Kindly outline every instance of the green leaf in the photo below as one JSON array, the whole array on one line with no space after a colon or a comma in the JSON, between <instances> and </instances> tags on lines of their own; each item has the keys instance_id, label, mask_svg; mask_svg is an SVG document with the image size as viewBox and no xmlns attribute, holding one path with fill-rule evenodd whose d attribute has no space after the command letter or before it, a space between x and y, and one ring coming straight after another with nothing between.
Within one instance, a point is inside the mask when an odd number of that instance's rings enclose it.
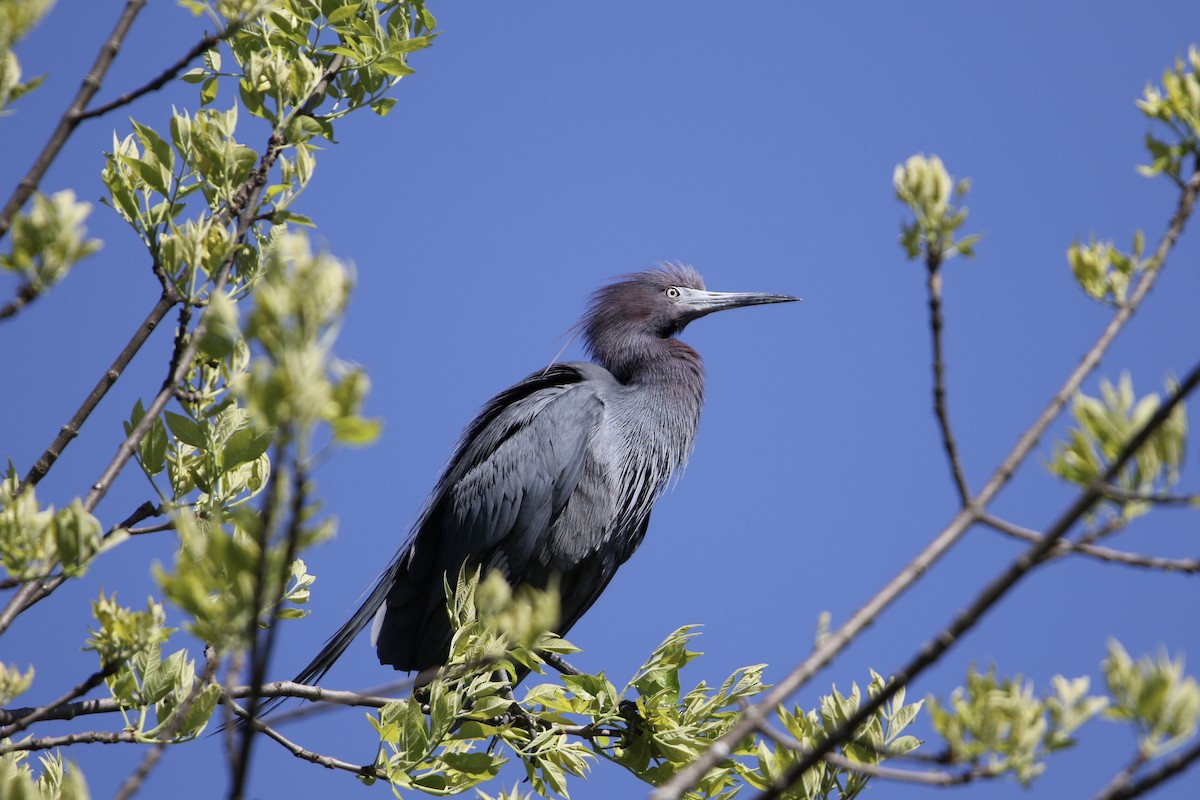
<instances>
[{"instance_id":1,"label":"green leaf","mask_svg":"<svg viewBox=\"0 0 1200 800\"><path fill-rule=\"evenodd\" d=\"M364 446L373 443L378 437L382 429L382 424L379 420L362 418L357 416L339 417L331 422L335 438L341 443L356 446Z\"/></svg>"},{"instance_id":2,"label":"green leaf","mask_svg":"<svg viewBox=\"0 0 1200 800\"><path fill-rule=\"evenodd\" d=\"M269 448L274 439L275 432L271 430L259 431L251 427L246 427L235 432L229 439L223 451L223 462L226 469L255 460L265 453Z\"/></svg>"},{"instance_id":3,"label":"green leaf","mask_svg":"<svg viewBox=\"0 0 1200 800\"><path fill-rule=\"evenodd\" d=\"M218 85L218 79L215 77L210 77L203 82L200 97L202 106L206 106L213 102L217 97Z\"/></svg>"},{"instance_id":4,"label":"green leaf","mask_svg":"<svg viewBox=\"0 0 1200 800\"><path fill-rule=\"evenodd\" d=\"M208 445L205 434L198 424L189 418L166 410L165 415L167 425L178 440L199 449L207 449Z\"/></svg>"},{"instance_id":5,"label":"green leaf","mask_svg":"<svg viewBox=\"0 0 1200 800\"><path fill-rule=\"evenodd\" d=\"M139 447L139 454L146 472L151 476L159 474L164 468L166 459L168 440L165 427L160 417L154 421Z\"/></svg>"}]
</instances>

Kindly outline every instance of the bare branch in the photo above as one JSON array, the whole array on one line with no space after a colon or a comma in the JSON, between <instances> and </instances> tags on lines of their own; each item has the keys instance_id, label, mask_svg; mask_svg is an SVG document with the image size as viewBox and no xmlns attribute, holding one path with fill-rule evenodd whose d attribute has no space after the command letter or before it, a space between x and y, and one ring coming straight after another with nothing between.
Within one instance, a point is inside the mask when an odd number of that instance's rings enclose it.
<instances>
[{"instance_id":1,"label":"bare branch","mask_svg":"<svg viewBox=\"0 0 1200 800\"><path fill-rule=\"evenodd\" d=\"M811 679L816 672L829 663L899 597L959 539L1012 477L1085 379L1093 370L1150 291L1170 252L1191 215L1200 189L1200 172L1198 168L1184 185L1175 212L1155 251L1154 268L1143 271L1126 304L1118 308L1098 338L1031 426L1019 436L1017 442L970 504L960 510L949 523L925 548L873 597L836 631L829 634L813 652L744 713L743 717L693 762L680 770L652 793L653 800L677 800L719 762L728 757L736 744L758 728L774 708Z\"/></svg>"},{"instance_id":2,"label":"bare branch","mask_svg":"<svg viewBox=\"0 0 1200 800\"><path fill-rule=\"evenodd\" d=\"M1056 558L1072 553L1090 556L1105 561L1171 572L1200 573L1200 559L1172 559L1123 551L1085 543L1074 542L1062 539L1047 554L1046 559ZM979 517L979 522L1007 535L1032 543L1041 541L1044 534L1023 527L989 514L984 514Z\"/></svg>"},{"instance_id":3,"label":"bare branch","mask_svg":"<svg viewBox=\"0 0 1200 800\"><path fill-rule=\"evenodd\" d=\"M329 689L286 681L263 684L257 692L263 697L298 698L329 705L379 708L388 703L395 702L395 698L385 695ZM129 708L111 697L73 702L61 702L51 707L35 707L0 709L0 724L9 724L29 716L43 708L48 709L37 721L54 720L69 720L80 716L115 713ZM250 697L252 687L244 685L231 687L225 690L226 696L234 698ZM281 716L273 722L293 716L289 714Z\"/></svg>"},{"instance_id":4,"label":"bare branch","mask_svg":"<svg viewBox=\"0 0 1200 800\"><path fill-rule=\"evenodd\" d=\"M994 604L1034 567L1043 562L1056 544L1102 497L1102 490L1167 419L1176 406L1200 384L1200 363L1197 363L1177 389L1124 446L1102 477L1091 484L1048 529L1045 535L996 578L932 640L926 643L910 661L894 673L892 678L878 694L865 700L858 710L813 748L809 754L792 764L774 784L758 796L762 800L778 797L819 760L846 740L902 688L940 659L961 636L973 627Z\"/></svg>"},{"instance_id":5,"label":"bare branch","mask_svg":"<svg viewBox=\"0 0 1200 800\"><path fill-rule=\"evenodd\" d=\"M82 426L108 391L120 377L129 364L178 299L173 293L163 293L114 361L101 377L68 422L60 430L55 438L26 474L20 488L35 486L48 472L66 447L79 433ZM0 622L0 633L7 626Z\"/></svg>"},{"instance_id":6,"label":"bare branch","mask_svg":"<svg viewBox=\"0 0 1200 800\"><path fill-rule=\"evenodd\" d=\"M33 284L25 282L19 286L13 299L0 308L0 320L7 319L15 315L27 305L39 296L40 292L34 289Z\"/></svg>"},{"instance_id":7,"label":"bare branch","mask_svg":"<svg viewBox=\"0 0 1200 800\"><path fill-rule=\"evenodd\" d=\"M158 76L139 87L123 94L109 102L86 110L78 114L78 122L101 116L130 103L144 95L158 90L175 78L192 61L221 42L232 36L247 24L248 18L237 18L229 22L220 32L206 35L194 45L179 59L173 64L165 68Z\"/></svg>"},{"instance_id":8,"label":"bare branch","mask_svg":"<svg viewBox=\"0 0 1200 800\"><path fill-rule=\"evenodd\" d=\"M943 351L942 279L940 271L942 260L940 250L930 247L927 252L927 282L933 357L932 367L934 380L933 391L935 415L937 419L953 480L963 507L971 504L971 495L950 423L946 397L944 356Z\"/></svg>"},{"instance_id":9,"label":"bare branch","mask_svg":"<svg viewBox=\"0 0 1200 800\"><path fill-rule=\"evenodd\" d=\"M1145 494L1129 491L1114 485L1109 485L1103 488L1105 496L1119 502L1141 502L1160 505L1200 506L1200 494L1173 495L1169 494Z\"/></svg>"},{"instance_id":10,"label":"bare branch","mask_svg":"<svg viewBox=\"0 0 1200 800\"><path fill-rule=\"evenodd\" d=\"M30 738L17 742L7 742L0 744L0 754L18 751L38 751L64 747L76 744L95 743L111 744L122 743L138 743L137 735L129 731L113 732L91 731L52 737Z\"/></svg>"},{"instance_id":11,"label":"bare branch","mask_svg":"<svg viewBox=\"0 0 1200 800\"><path fill-rule=\"evenodd\" d=\"M1200 759L1200 743L1196 743L1188 749L1177 754L1138 781L1132 783L1125 781L1111 783L1094 796L1093 800L1126 800L1142 795L1183 771Z\"/></svg>"},{"instance_id":12,"label":"bare branch","mask_svg":"<svg viewBox=\"0 0 1200 800\"><path fill-rule=\"evenodd\" d=\"M90 691L119 669L120 663L114 663L106 666L102 669L94 673L60 697L43 706L37 708L0 729L0 740L7 739L25 729L34 723L47 718L56 708L72 701Z\"/></svg>"},{"instance_id":13,"label":"bare branch","mask_svg":"<svg viewBox=\"0 0 1200 800\"><path fill-rule=\"evenodd\" d=\"M128 0L111 34L102 47L91 69L83 80L76 95L27 173L19 182L13 194L0 212L0 240L7 233L17 212L37 188L48 169L81 119L81 114L100 87L134 20L145 4L147 0Z\"/></svg>"},{"instance_id":14,"label":"bare branch","mask_svg":"<svg viewBox=\"0 0 1200 800\"><path fill-rule=\"evenodd\" d=\"M239 718L255 731L263 733L281 745L296 757L328 768L344 770L363 777L369 777L390 782L387 775L378 771L373 764L358 765L328 756L324 756L304 748L283 736L260 719L253 717L239 705L230 700L230 705Z\"/></svg>"}]
</instances>

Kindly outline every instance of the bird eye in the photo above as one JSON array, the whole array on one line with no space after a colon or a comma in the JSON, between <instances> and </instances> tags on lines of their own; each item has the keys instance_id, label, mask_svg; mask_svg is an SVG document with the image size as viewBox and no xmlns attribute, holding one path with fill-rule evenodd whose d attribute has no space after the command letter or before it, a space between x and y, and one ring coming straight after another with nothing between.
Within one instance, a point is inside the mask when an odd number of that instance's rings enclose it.
<instances>
[{"instance_id":1,"label":"bird eye","mask_svg":"<svg viewBox=\"0 0 1200 800\"><path fill-rule=\"evenodd\" d=\"M665 293L668 298L673 300L677 299L682 295L678 287L671 286L666 288Z\"/></svg>"}]
</instances>

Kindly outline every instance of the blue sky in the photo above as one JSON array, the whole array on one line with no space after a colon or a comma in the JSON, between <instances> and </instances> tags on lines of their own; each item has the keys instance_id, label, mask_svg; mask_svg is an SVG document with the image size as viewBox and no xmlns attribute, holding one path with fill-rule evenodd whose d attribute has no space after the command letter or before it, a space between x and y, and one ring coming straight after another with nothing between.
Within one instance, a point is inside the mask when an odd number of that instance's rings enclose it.
<instances>
[{"instance_id":1,"label":"blue sky","mask_svg":"<svg viewBox=\"0 0 1200 800\"><path fill-rule=\"evenodd\" d=\"M1093 235L1127 246L1137 227L1156 242L1175 206L1172 186L1136 175L1148 126L1133 100L1200 36L1196 4L994 3L963 4L659 3L620 5L432 3L443 33L397 89L392 115L347 120L296 209L318 221L317 241L356 266L357 286L337 353L366 367L374 384L367 411L384 419L384 436L373 448L339 453L315 475L327 510L340 519L339 537L308 555L316 583L309 620L283 628L272 677L290 677L335 629L402 541L462 428L489 396L556 357L592 290L612 276L671 259L695 265L713 289L774 291L805 297L803 304L744 310L699 321L683 337L705 357L709 392L695 452L681 483L658 503L646 541L569 638L584 650L577 663L623 684L654 646L679 624L704 623L690 680L718 683L737 666L766 662L770 681L808 654L820 611L841 623L897 572L953 515L956 502L930 408L929 336L922 267L906 262L896 240L904 212L891 193L892 168L914 152L937 153L955 175L973 179L966 230L983 234L976 259L946 266L946 342L951 413L972 488L979 487L1095 339L1109 313L1078 291L1064 259L1069 243ZM1046 689L1053 674L1097 676L1109 636L1139 655L1162 648L1200 662L1195 580L1073 559L1036 571L909 692L946 694L973 663L1027 676ZM147 257L115 214L96 204L89 226L106 248L4 329L2 453L23 472L53 436L156 299ZM1021 549L982 528L974 531L795 700L810 708L819 693L898 668ZM148 565L173 556L168 534L130 542L19 620L0 649L5 662L38 652L38 683L25 701L47 700L92 671L94 656L77 652L90 622L83 609L102 587L136 606L153 588ZM0 122L0 186L14 186L79 83L120 5L64 0L19 51L27 74L50 73L47 84ZM1185 236L1146 306L1102 363L1103 376L1129 371L1141 393L1190 368L1196 355L1197 243ZM165 325L38 491L58 506L85 492L114 452L131 405L157 388L170 345ZM109 98L154 74L202 34L188 13L160 1L142 14L100 97ZM1129 730L1099 721L1034 784L1034 797L1090 796L1134 753ZM266 741L258 744L254 797L386 795L386 788L355 790L349 777L300 762ZM98 201L103 150L129 127L121 114L83 124L42 186ZM140 796L211 797L225 784L217 739L171 750ZM1030 528L1047 524L1074 494L1041 468L1051 449L1046 440L993 509ZM372 760L371 730L357 710L313 718L286 731L307 747L351 761ZM1168 511L1138 525L1115 545L1179 558L1196 554L1194 518ZM108 797L141 756L139 747L71 747L97 797ZM364 640L348 652L324 685L359 689L391 680ZM617 768L601 762L573 798L641 797L646 789ZM171 103L194 106L194 87L179 85L133 104L129 116L165 128ZM151 495L131 469L98 510L109 525ZM1007 780L969 788L971 798L1011 797L1022 790ZM1159 797L1195 796L1200 774L1172 782ZM888 783L874 793L904 799L928 792ZM250 127L244 140L257 147L266 134Z\"/></svg>"}]
</instances>

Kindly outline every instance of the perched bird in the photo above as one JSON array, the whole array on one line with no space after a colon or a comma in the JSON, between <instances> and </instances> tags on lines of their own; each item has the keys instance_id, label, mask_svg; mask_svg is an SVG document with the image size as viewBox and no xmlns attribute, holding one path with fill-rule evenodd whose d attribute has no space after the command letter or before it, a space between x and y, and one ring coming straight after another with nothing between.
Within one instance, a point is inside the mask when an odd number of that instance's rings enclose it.
<instances>
[{"instance_id":1,"label":"perched bird","mask_svg":"<svg viewBox=\"0 0 1200 800\"><path fill-rule=\"evenodd\" d=\"M722 309L797 300L781 294L708 292L695 269L675 264L628 275L595 292L579 327L592 362L566 362L540 370L493 398L467 428L452 459L434 489L410 539L358 609L295 680L316 683L372 619L372 640L381 663L399 670L423 670L444 664L452 636L444 588L448 573L451 586L463 565L501 571L510 584L543 587L557 576L562 600L559 634L565 634L589 608L644 538L653 504L692 451L703 399L704 379L700 356L676 337L690 321Z\"/></svg>"}]
</instances>

